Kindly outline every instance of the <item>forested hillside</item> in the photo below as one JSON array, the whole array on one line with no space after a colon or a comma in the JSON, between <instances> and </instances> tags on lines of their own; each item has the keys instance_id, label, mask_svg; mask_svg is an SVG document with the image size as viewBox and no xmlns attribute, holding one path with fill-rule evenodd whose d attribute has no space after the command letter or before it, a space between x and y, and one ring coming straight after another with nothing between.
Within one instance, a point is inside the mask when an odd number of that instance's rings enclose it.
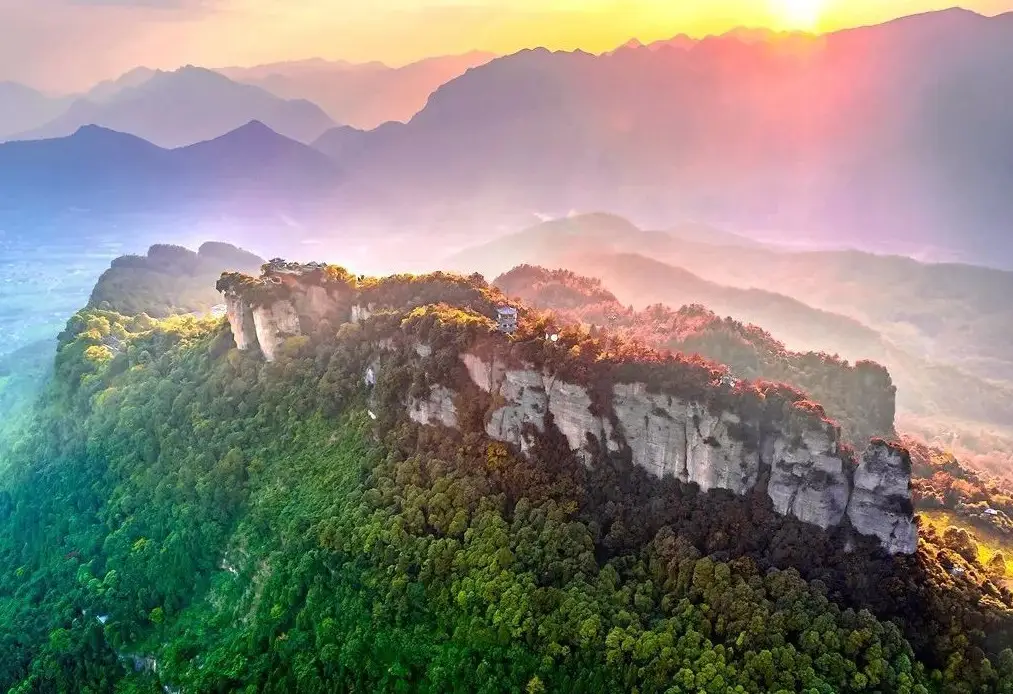
<instances>
[{"instance_id":1,"label":"forested hillside","mask_svg":"<svg viewBox=\"0 0 1013 694\"><path fill-rule=\"evenodd\" d=\"M868 542L847 547L838 536L774 513L765 495L742 497L651 477L619 460L582 465L552 429L525 456L489 438L464 408L457 429L419 426L405 416L404 395L451 378L461 345L491 330L493 309L504 297L477 277L409 277L357 281L342 270L327 270L378 307L374 316L284 341L274 363L265 363L256 350L239 352L225 320L178 316L159 321L92 308L79 312L61 336L54 377L29 426L20 431L0 483L0 688L17 692L296 691L789 693L892 692L1013 693L1013 595L973 569L957 575L947 552L930 533L915 556L888 557ZM592 366L601 342L571 329L554 358ZM396 338L386 367L370 392L363 377L379 341ZM536 324L515 339L536 342L547 318L524 310ZM433 351L421 362L411 339L425 339Z\"/></svg>"},{"instance_id":2,"label":"forested hillside","mask_svg":"<svg viewBox=\"0 0 1013 694\"><path fill-rule=\"evenodd\" d=\"M522 265L494 280L494 285L534 306L554 311L561 321L591 326L593 333L605 328L612 334L675 352L699 354L729 368L734 377L748 380L763 379L788 383L812 395L813 399L825 407L829 415L841 423L851 440L863 446L872 436L893 436L896 389L888 372L880 365L866 361L853 364L827 353L793 353L761 328L718 316L701 305L685 306L677 310L660 304L638 311L622 305L598 280L577 275L573 272Z\"/></svg>"},{"instance_id":3,"label":"forested hillside","mask_svg":"<svg viewBox=\"0 0 1013 694\"><path fill-rule=\"evenodd\" d=\"M112 261L111 267L102 274L90 297L88 306L133 315L144 312L155 318L164 318L175 313L204 312L221 301L213 286L223 270L256 272L265 261L253 254L226 243L209 242L202 245L197 252L175 245L157 244L151 247L145 256L133 255L122 256Z\"/></svg>"}]
</instances>

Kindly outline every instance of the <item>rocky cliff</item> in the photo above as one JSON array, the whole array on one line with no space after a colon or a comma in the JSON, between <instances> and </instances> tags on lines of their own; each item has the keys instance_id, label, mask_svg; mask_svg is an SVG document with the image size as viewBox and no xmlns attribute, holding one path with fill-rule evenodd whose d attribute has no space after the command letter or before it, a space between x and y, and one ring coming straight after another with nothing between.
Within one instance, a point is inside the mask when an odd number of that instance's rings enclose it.
<instances>
[{"instance_id":1,"label":"rocky cliff","mask_svg":"<svg viewBox=\"0 0 1013 694\"><path fill-rule=\"evenodd\" d=\"M261 276L256 278L240 273L225 273L216 286L225 297L226 313L237 347L243 351L258 348L267 361L274 361L282 344L289 338L312 333L329 325L335 325L349 320L353 293L351 277L339 268L317 264L306 265L285 263L276 260L265 265Z\"/></svg>"},{"instance_id":2,"label":"rocky cliff","mask_svg":"<svg viewBox=\"0 0 1013 694\"><path fill-rule=\"evenodd\" d=\"M384 379L386 369L406 369L415 374L419 387L396 396L401 412L417 423L457 428L462 420L461 407L480 402L486 435L528 454L540 436L557 429L580 460L589 465L602 457L621 458L659 478L671 477L704 490L724 489L741 496L762 487L776 512L825 529L846 524L862 535L874 537L891 553L914 553L918 544L910 500L910 462L903 450L876 439L859 462L842 442L840 427L827 420L821 408L785 386L722 382L709 368L685 360L644 366L648 371L630 372L628 362L597 366L593 376L580 377L566 367L577 359L579 345L548 344L534 336L498 334L488 315L450 307L447 315L464 316L477 338L457 336L439 316L407 310L375 312L374 297L347 284L329 286L322 292L307 287L305 274L289 273L279 281L230 280L220 287L226 294L229 320L238 348L249 349L256 341L267 360L276 359L278 346L289 335L306 334L324 321L355 322L369 326L379 320L391 334L374 331L373 352L363 369L363 387L370 388ZM434 372L449 373L447 363L456 363L460 376L440 378ZM413 318L429 327L417 332L411 325ZM554 362L530 356L554 353ZM663 368L653 377L650 368Z\"/></svg>"},{"instance_id":3,"label":"rocky cliff","mask_svg":"<svg viewBox=\"0 0 1013 694\"><path fill-rule=\"evenodd\" d=\"M572 449L588 460L597 452L613 455L627 450L632 463L659 478L671 475L686 483L696 483L702 490L725 489L742 496L762 483L776 511L826 529L841 524L846 517L858 533L876 537L889 552L911 554L917 549L917 532L910 500L911 465L904 449L874 439L857 468L842 445L839 427L818 417L802 418L800 425L785 427L747 412L728 409L715 412L707 403L650 391L646 383L617 383L612 386L609 409L595 414L591 394L582 386L565 382L550 373L509 368L502 362L466 353L460 356L473 383L499 403L487 419L486 433L491 437L529 451L534 431L544 431L548 418L564 434Z\"/></svg>"}]
</instances>

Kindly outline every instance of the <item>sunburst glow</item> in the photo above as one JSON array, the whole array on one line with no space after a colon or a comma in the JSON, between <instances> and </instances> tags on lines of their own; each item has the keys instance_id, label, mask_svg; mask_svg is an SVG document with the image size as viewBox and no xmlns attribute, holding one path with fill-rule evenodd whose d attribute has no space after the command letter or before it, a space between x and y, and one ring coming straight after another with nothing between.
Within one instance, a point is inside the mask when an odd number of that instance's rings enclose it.
<instances>
[{"instance_id":1,"label":"sunburst glow","mask_svg":"<svg viewBox=\"0 0 1013 694\"><path fill-rule=\"evenodd\" d=\"M803 30L815 30L818 25L827 0L772 0L774 11L787 28Z\"/></svg>"}]
</instances>

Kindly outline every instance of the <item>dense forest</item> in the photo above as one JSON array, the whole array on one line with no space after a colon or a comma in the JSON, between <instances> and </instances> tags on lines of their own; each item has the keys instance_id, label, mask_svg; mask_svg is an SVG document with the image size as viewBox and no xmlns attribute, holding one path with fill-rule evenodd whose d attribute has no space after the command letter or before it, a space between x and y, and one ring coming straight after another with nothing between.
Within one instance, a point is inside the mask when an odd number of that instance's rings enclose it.
<instances>
[{"instance_id":1,"label":"dense forest","mask_svg":"<svg viewBox=\"0 0 1013 694\"><path fill-rule=\"evenodd\" d=\"M356 280L334 269L371 303L387 307L367 320L288 341L274 364L235 349L227 321L182 315L155 321L145 306L133 316L92 307L74 316L61 336L52 379L27 425L14 434L0 480L0 689L18 692L296 691L790 693L886 692L1013 693L1013 596L930 532L914 557L889 558L869 543L846 548L840 537L777 515L762 494L743 498L652 478L620 460L579 464L558 431L548 430L528 457L490 440L465 409L459 431L417 426L404 416L404 396L420 384L453 377L453 353L491 329L488 310L502 296L477 277L438 276ZM370 392L361 377L380 340L394 333L427 339L435 350L423 361L404 339ZM604 342L586 331L569 330L553 358L584 359ZM533 327L513 339L532 346L552 317L529 312Z\"/></svg>"},{"instance_id":2,"label":"dense forest","mask_svg":"<svg viewBox=\"0 0 1013 694\"><path fill-rule=\"evenodd\" d=\"M181 246L162 244L151 246L146 255L128 255L117 258L101 276L92 292L88 305L93 308L115 311L128 315L135 315L143 312L158 319L180 313L205 312L222 301L215 289L215 284L223 270L251 272L258 270L265 261L253 254L226 243L206 242L195 252Z\"/></svg>"}]
</instances>

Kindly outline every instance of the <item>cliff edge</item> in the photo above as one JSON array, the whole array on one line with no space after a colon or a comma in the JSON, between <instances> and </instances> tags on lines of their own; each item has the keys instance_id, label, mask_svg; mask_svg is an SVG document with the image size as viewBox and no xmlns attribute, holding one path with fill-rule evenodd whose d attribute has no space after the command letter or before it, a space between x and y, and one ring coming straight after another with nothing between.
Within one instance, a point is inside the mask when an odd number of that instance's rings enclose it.
<instances>
[{"instance_id":1,"label":"cliff edge","mask_svg":"<svg viewBox=\"0 0 1013 694\"><path fill-rule=\"evenodd\" d=\"M545 340L543 318L535 317L514 336L496 332L495 307L504 298L480 279L438 274L424 278L399 277L358 281L339 267L316 265L303 266L271 261L260 278L225 274L217 286L226 296L228 321L239 350L259 348L268 362L277 359L284 340L351 323L369 326L375 337L362 384L370 389L390 371L408 368L417 376L411 390L396 394L402 412L419 424L459 428L467 410L478 411L487 436L530 454L538 439L551 431L562 434L571 452L589 466L604 458L623 459L659 478L670 476L708 491L720 488L741 496L762 487L777 512L826 529L846 524L861 535L875 537L890 554L911 554L917 550L917 531L911 503L911 463L905 449L875 438L859 460L842 440L840 428L800 391L770 382L727 381L718 368L699 359L660 353L636 345L619 351L574 330L560 330L556 341Z\"/></svg>"}]
</instances>

